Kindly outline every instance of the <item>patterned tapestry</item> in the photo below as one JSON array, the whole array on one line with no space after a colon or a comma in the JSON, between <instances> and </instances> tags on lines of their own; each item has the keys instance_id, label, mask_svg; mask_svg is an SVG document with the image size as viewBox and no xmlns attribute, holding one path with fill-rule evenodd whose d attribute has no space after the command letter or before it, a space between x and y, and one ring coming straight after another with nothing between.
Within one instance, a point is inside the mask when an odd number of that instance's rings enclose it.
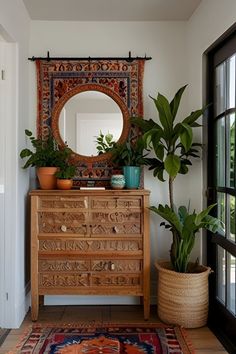
<instances>
[{"instance_id":1,"label":"patterned tapestry","mask_svg":"<svg viewBox=\"0 0 236 354\"><path fill-rule=\"evenodd\" d=\"M96 84L106 87L116 93L123 101L127 106L130 116L143 116L143 106L142 93L144 65L145 60L135 59L130 61L122 59L103 59L99 60L87 59L72 60L36 59L37 73L38 104L37 133L38 136L46 137L51 126L52 110L60 98L71 90L81 85ZM109 161L105 161L98 164L83 163L77 165L77 174L74 185L87 185L87 179L95 180L95 185L105 185L109 183L112 167ZM88 169L94 171L94 166L99 171L98 176L94 173L88 178Z\"/></svg>"}]
</instances>

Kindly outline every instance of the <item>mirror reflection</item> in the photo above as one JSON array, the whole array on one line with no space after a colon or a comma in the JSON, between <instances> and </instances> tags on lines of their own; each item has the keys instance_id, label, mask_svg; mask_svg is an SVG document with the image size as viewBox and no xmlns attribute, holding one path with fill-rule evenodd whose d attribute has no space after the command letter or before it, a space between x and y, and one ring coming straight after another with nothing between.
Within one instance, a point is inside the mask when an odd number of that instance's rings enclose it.
<instances>
[{"instance_id":1,"label":"mirror reflection","mask_svg":"<svg viewBox=\"0 0 236 354\"><path fill-rule=\"evenodd\" d=\"M84 91L75 95L68 100L61 111L59 118L59 129L62 140L75 152L81 155L88 156L94 156L99 155L96 146L96 139L101 133L105 135L110 133L113 137L113 141L117 141L121 136L123 128L123 114L118 104L109 96L102 92L96 91Z\"/></svg>"}]
</instances>

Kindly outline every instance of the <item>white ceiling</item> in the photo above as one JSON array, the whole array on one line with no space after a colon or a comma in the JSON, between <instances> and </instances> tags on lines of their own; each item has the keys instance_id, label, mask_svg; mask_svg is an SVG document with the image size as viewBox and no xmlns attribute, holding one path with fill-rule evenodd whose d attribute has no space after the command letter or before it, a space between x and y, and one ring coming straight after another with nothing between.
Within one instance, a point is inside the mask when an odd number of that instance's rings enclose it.
<instances>
[{"instance_id":1,"label":"white ceiling","mask_svg":"<svg viewBox=\"0 0 236 354\"><path fill-rule=\"evenodd\" d=\"M188 20L202 0L23 0L27 10L32 20L53 20L76 21L157 21Z\"/></svg>"}]
</instances>

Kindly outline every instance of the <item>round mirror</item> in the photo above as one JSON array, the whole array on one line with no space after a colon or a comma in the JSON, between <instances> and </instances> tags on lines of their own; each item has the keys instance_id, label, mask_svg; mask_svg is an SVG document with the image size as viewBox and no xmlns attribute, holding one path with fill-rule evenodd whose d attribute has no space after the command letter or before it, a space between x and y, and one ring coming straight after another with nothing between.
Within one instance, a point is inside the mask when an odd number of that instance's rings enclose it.
<instances>
[{"instance_id":1,"label":"round mirror","mask_svg":"<svg viewBox=\"0 0 236 354\"><path fill-rule=\"evenodd\" d=\"M97 138L103 136L109 135L114 142L118 141L121 135L123 127L123 116L120 108L114 100L108 95L98 91L86 91L75 95L68 100L61 111L59 118L59 129L62 139L72 150L78 154L88 156L96 156L99 152L97 149Z\"/></svg>"},{"instance_id":2,"label":"round mirror","mask_svg":"<svg viewBox=\"0 0 236 354\"><path fill-rule=\"evenodd\" d=\"M109 158L109 153L105 153L99 154L99 151L97 139L108 135L113 142L123 142L127 139L129 128L129 113L125 104L117 94L105 87L95 84L90 84L77 87L67 93L59 100L54 109L52 117L52 130L55 137L59 144L63 146L67 145L73 150L76 160L82 159L84 160L99 161L104 160Z\"/></svg>"}]
</instances>

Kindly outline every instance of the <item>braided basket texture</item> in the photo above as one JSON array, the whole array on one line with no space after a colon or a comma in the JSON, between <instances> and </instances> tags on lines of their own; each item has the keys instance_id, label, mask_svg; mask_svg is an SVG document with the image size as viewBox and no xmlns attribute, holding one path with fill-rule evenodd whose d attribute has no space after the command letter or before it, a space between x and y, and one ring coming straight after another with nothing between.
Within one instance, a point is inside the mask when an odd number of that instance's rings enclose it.
<instances>
[{"instance_id":1,"label":"braided basket texture","mask_svg":"<svg viewBox=\"0 0 236 354\"><path fill-rule=\"evenodd\" d=\"M157 262L155 265L158 271L158 287L157 292L158 296L157 300L158 308L158 317L164 322L168 324L174 324L182 326L186 328L197 328L206 325L208 314L208 277L211 271L210 267L198 266L195 273L179 273L171 270L170 262Z\"/></svg>"}]
</instances>

